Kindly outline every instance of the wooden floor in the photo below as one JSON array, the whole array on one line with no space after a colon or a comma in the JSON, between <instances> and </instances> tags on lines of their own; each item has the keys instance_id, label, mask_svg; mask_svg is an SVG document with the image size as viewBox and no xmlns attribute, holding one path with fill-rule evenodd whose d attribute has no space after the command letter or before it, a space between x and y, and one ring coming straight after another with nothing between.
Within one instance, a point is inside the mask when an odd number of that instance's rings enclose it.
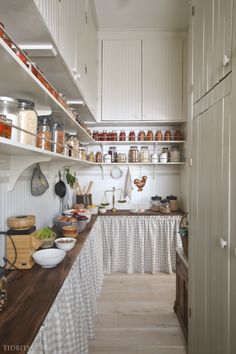
<instances>
[{"instance_id":1,"label":"wooden floor","mask_svg":"<svg viewBox=\"0 0 236 354\"><path fill-rule=\"evenodd\" d=\"M157 275L141 274L130 275L117 273L113 273L112 275L106 276L101 295L98 301L98 314L96 324L96 339L90 342L89 354L186 354L185 341L181 331L179 323L173 310L173 306L175 295L175 276L162 274Z\"/></svg>"}]
</instances>

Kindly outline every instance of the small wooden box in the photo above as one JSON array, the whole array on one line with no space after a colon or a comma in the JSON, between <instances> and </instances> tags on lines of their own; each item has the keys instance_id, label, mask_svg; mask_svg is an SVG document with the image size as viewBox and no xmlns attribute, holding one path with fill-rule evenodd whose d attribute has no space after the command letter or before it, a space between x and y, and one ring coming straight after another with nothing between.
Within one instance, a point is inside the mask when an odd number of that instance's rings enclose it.
<instances>
[{"instance_id":1,"label":"small wooden box","mask_svg":"<svg viewBox=\"0 0 236 354\"><path fill-rule=\"evenodd\" d=\"M12 235L9 237L7 237L7 259L12 263L14 262L15 258L15 250L13 244L14 243L16 249L17 257L15 264L14 264L17 268L22 269L28 269L32 268L35 263L34 262L32 256L33 252L38 249L41 245L42 241L37 238L33 232L32 234L26 235ZM14 268L9 265L8 264L7 268Z\"/></svg>"}]
</instances>

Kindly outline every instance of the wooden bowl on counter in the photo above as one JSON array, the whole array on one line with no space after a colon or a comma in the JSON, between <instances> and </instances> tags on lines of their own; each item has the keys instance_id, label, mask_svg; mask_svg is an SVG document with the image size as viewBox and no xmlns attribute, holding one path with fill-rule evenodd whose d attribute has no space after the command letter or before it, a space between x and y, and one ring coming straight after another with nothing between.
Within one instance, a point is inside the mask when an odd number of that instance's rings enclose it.
<instances>
[{"instance_id":1,"label":"wooden bowl on counter","mask_svg":"<svg viewBox=\"0 0 236 354\"><path fill-rule=\"evenodd\" d=\"M62 233L64 237L73 237L73 238L77 237L78 233L78 226L74 226L70 225L71 226L63 226L62 229Z\"/></svg>"}]
</instances>

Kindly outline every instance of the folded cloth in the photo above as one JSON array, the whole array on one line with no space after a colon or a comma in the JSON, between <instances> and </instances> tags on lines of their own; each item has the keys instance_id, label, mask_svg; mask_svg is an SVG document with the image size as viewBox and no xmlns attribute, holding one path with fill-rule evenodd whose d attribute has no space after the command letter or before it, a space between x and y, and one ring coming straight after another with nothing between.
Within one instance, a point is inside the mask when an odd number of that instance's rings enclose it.
<instances>
[{"instance_id":1,"label":"folded cloth","mask_svg":"<svg viewBox=\"0 0 236 354\"><path fill-rule=\"evenodd\" d=\"M132 184L131 175L129 167L128 167L125 179L124 190L124 198L128 197L127 196L131 199L132 188Z\"/></svg>"}]
</instances>

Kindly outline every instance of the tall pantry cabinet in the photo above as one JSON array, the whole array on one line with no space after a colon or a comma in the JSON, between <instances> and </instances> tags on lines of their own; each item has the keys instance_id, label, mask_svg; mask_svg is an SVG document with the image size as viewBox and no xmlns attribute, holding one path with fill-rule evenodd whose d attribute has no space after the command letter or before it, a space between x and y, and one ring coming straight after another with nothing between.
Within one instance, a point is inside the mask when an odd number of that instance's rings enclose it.
<instances>
[{"instance_id":1,"label":"tall pantry cabinet","mask_svg":"<svg viewBox=\"0 0 236 354\"><path fill-rule=\"evenodd\" d=\"M236 168L233 168L236 147L235 143L236 125L234 121L233 106L236 99L235 70L235 59L232 55L235 47L235 42L232 38L232 10L232 0L194 0L192 14L192 42L193 98L192 143L191 215L190 252L190 277L189 284L190 288L189 309L190 339L189 337L190 354L235 354L235 319L236 297L234 285L236 273L235 240L235 227L230 216L235 212L235 194L234 189Z\"/></svg>"}]
</instances>

